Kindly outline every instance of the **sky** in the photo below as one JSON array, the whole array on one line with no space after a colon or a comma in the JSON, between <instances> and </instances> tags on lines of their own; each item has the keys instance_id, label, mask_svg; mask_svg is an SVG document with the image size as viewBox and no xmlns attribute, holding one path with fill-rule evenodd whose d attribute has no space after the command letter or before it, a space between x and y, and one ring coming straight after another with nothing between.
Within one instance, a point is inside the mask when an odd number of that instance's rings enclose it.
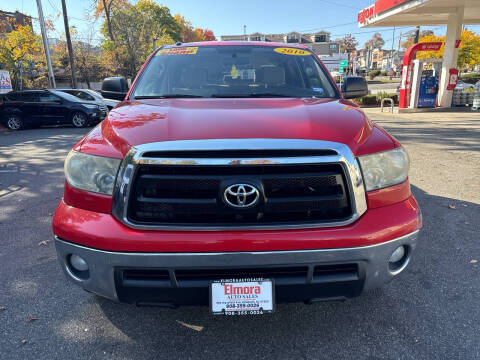
<instances>
[{"instance_id":1,"label":"sky","mask_svg":"<svg viewBox=\"0 0 480 360\"><path fill-rule=\"evenodd\" d=\"M358 48L362 48L365 42L371 38L374 32L379 31L385 41L384 49L390 49L393 41L395 49L398 45L398 37L400 33L413 29L413 27L396 28L393 40L393 28L375 28L359 29L357 23L357 15L358 11L374 3L374 0L299 0L295 1L287 0L244 0L240 1L226 0L154 0L159 3L170 8L172 15L179 13L192 22L193 26L212 29L218 40L221 35L243 34L243 26L246 25L247 34L256 32L267 33L284 33L292 31L307 32L313 32L319 30L325 30L330 32L333 39L342 37L349 33L353 34L359 43ZM93 30L94 36L98 41L102 38L98 30L101 24L100 20L92 26L91 22L86 20L85 16L91 13L93 0L66 0L68 14L70 25L77 27L80 38ZM50 38L62 38L64 32L62 16L57 17L61 12L61 0L41 0L45 17L51 17L54 21L56 27L55 31L48 34ZM0 0L0 9L7 11L19 10L38 19L36 0ZM436 34L445 35L445 26L429 26L421 29L432 29ZM480 33L480 25L467 27ZM38 29L38 21L34 21L34 27Z\"/></svg>"}]
</instances>

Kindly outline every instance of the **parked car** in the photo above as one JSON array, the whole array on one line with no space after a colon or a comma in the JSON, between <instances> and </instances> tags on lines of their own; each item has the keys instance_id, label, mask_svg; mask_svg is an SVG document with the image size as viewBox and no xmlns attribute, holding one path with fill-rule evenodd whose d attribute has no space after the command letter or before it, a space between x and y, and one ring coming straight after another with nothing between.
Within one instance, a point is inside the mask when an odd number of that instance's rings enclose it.
<instances>
[{"instance_id":1,"label":"parked car","mask_svg":"<svg viewBox=\"0 0 480 360\"><path fill-rule=\"evenodd\" d=\"M91 124L95 124L104 119L107 113L107 108L103 105L99 105L94 102L83 100L69 94L55 90L29 90L25 91L15 91L7 93L3 98L3 102L0 105L0 120L9 130L19 130L27 126L36 127L45 125L70 124L76 127L83 127Z\"/></svg>"},{"instance_id":2,"label":"parked car","mask_svg":"<svg viewBox=\"0 0 480 360\"><path fill-rule=\"evenodd\" d=\"M235 43L204 42L161 47L145 64L121 104L108 114L107 118L76 144L65 160L65 191L52 220L58 258L68 279L88 291L113 300L145 306L209 305L213 314L260 314L273 311L277 302L315 302L345 299L382 285L399 275L410 262L422 222L420 208L411 192L408 178L409 158L401 144L347 99L367 95L367 82L363 77L345 76L341 93L320 59L306 48L290 44L265 42ZM120 93L126 88L124 78L107 79L110 91Z\"/></svg>"},{"instance_id":3,"label":"parked car","mask_svg":"<svg viewBox=\"0 0 480 360\"><path fill-rule=\"evenodd\" d=\"M70 94L79 98L83 100L92 101L98 104L107 106L109 111L115 107L121 101L111 99L107 99L103 97L100 93L94 90L90 89L81 89L61 88L57 88L54 90L58 90Z\"/></svg>"}]
</instances>

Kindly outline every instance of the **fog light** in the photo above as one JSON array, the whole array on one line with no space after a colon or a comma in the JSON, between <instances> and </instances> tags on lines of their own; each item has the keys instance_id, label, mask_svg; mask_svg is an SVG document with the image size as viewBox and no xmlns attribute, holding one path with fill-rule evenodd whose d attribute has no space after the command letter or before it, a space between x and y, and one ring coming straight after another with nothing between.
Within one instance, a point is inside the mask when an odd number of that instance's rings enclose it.
<instances>
[{"instance_id":1,"label":"fog light","mask_svg":"<svg viewBox=\"0 0 480 360\"><path fill-rule=\"evenodd\" d=\"M70 263L73 268L78 271L82 271L80 272L86 271L89 269L88 265L84 259L77 255L73 254L70 257Z\"/></svg>"},{"instance_id":2,"label":"fog light","mask_svg":"<svg viewBox=\"0 0 480 360\"><path fill-rule=\"evenodd\" d=\"M403 246L401 246L397 248L392 254L389 261L391 263L396 263L400 261L404 256L406 252L405 247Z\"/></svg>"}]
</instances>

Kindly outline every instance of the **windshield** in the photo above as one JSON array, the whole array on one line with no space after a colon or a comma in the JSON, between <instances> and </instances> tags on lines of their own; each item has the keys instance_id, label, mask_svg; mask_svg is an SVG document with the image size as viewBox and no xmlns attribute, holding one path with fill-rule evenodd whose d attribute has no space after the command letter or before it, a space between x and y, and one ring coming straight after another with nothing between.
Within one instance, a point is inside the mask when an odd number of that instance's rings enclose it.
<instances>
[{"instance_id":1,"label":"windshield","mask_svg":"<svg viewBox=\"0 0 480 360\"><path fill-rule=\"evenodd\" d=\"M227 46L171 47L160 49L151 60L142 74L132 93L131 98L182 97L304 97L339 98L338 92L316 59L309 51L294 48L262 46Z\"/></svg>"}]
</instances>

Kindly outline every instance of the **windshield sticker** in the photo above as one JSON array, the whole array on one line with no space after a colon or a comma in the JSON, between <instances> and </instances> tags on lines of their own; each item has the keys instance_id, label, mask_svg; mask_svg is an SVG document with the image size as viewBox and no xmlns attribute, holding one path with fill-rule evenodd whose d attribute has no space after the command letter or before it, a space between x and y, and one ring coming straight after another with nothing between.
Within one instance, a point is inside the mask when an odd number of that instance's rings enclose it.
<instances>
[{"instance_id":1,"label":"windshield sticker","mask_svg":"<svg viewBox=\"0 0 480 360\"><path fill-rule=\"evenodd\" d=\"M282 48L275 48L274 51L278 53L289 55L300 55L302 56L308 55L312 54L308 51L303 50L294 48L284 47L280 47Z\"/></svg>"},{"instance_id":2,"label":"windshield sticker","mask_svg":"<svg viewBox=\"0 0 480 360\"><path fill-rule=\"evenodd\" d=\"M157 52L156 56L165 55L192 55L197 53L198 47L179 47L177 48L169 48L161 49Z\"/></svg>"},{"instance_id":3,"label":"windshield sticker","mask_svg":"<svg viewBox=\"0 0 480 360\"><path fill-rule=\"evenodd\" d=\"M312 87L312 89L313 91L323 95L325 92L323 88L319 87Z\"/></svg>"},{"instance_id":4,"label":"windshield sticker","mask_svg":"<svg viewBox=\"0 0 480 360\"><path fill-rule=\"evenodd\" d=\"M232 78L235 79L238 77L239 73L237 69L235 64L233 64L231 70L231 72L230 73Z\"/></svg>"}]
</instances>

